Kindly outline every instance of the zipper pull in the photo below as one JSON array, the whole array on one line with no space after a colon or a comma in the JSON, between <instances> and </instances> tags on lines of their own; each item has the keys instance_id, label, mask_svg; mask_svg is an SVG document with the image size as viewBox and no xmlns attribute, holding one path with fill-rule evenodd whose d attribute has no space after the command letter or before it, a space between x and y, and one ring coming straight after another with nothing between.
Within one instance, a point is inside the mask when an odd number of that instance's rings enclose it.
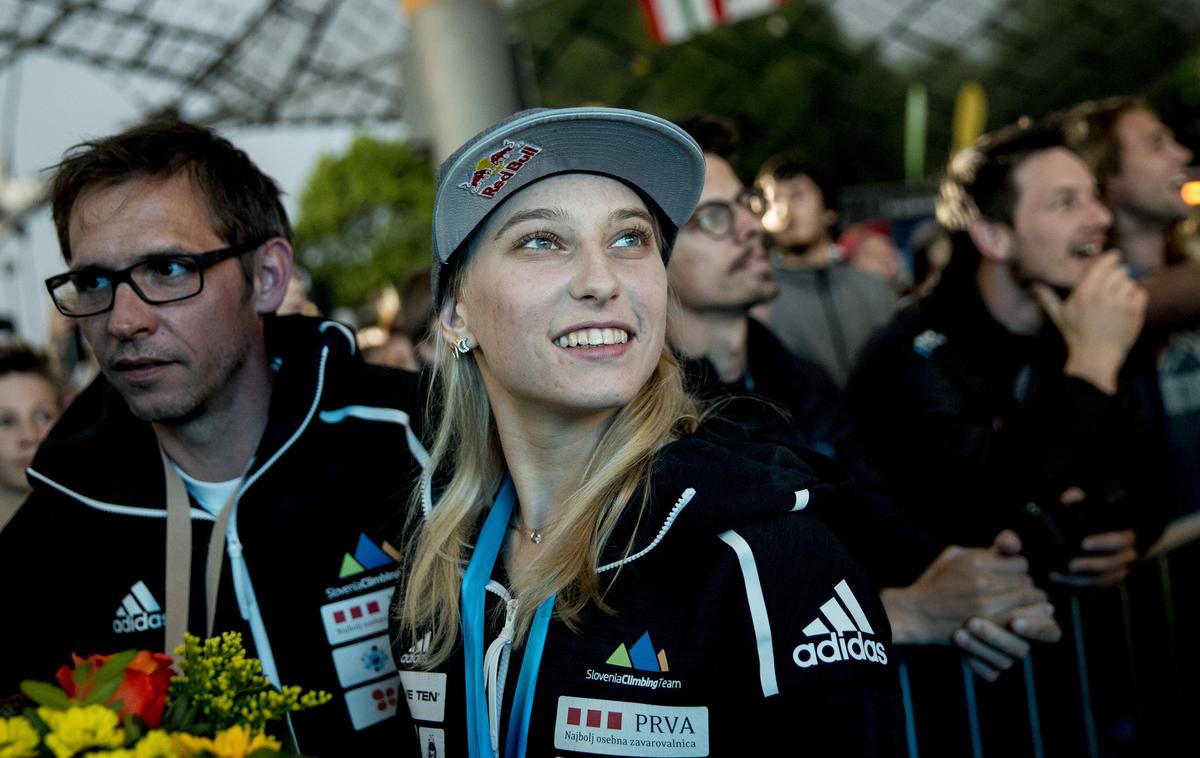
<instances>
[{"instance_id":1,"label":"zipper pull","mask_svg":"<svg viewBox=\"0 0 1200 758\"><path fill-rule=\"evenodd\" d=\"M485 681L485 695L487 702L491 742L493 755L498 755L499 727L505 675L499 669L507 667L507 659L515 633L515 624L519 603L518 599L510 598L505 600L506 605L504 626L499 634L490 644L484 657Z\"/></svg>"}]
</instances>

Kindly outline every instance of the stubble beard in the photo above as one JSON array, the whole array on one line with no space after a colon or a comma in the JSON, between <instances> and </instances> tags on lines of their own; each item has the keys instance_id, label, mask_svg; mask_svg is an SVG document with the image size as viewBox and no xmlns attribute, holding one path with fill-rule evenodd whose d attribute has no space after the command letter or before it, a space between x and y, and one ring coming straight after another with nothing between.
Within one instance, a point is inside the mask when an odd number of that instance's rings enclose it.
<instances>
[{"instance_id":1,"label":"stubble beard","mask_svg":"<svg viewBox=\"0 0 1200 758\"><path fill-rule=\"evenodd\" d=\"M180 380L182 386L163 397L156 397L152 391L143 398L135 388L124 388L117 384L132 414L141 421L175 426L193 421L209 412L215 404L219 404L224 390L233 391L231 379L246 366L249 350L244 348L240 351L230 350L222 353L209 371L205 372L189 367L188 375Z\"/></svg>"}]
</instances>

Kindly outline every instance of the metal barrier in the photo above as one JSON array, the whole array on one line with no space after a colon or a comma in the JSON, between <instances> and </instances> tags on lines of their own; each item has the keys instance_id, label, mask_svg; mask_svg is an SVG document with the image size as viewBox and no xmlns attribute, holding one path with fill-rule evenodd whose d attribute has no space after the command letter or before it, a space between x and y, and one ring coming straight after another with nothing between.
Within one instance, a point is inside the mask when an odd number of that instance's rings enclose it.
<instances>
[{"instance_id":1,"label":"metal barrier","mask_svg":"<svg viewBox=\"0 0 1200 758\"><path fill-rule=\"evenodd\" d=\"M1115 587L1052 594L1064 639L1054 645L1038 644L1029 658L991 684L973 676L954 647L897 647L907 726L909 758L1024 756L1035 758L1183 755L1200 755L1200 737L1195 736L1193 719L1200 719L1200 687L1187 685L1200 677L1200 653L1191 641L1200 639L1200 517L1184 531L1173 527L1147 558L1136 565L1125 582Z\"/></svg>"}]
</instances>

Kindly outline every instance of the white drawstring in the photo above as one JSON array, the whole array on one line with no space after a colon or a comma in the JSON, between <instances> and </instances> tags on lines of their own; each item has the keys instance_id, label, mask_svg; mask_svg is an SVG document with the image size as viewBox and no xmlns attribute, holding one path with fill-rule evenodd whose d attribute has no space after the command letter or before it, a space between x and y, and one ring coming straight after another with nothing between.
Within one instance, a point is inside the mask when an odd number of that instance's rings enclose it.
<instances>
[{"instance_id":1,"label":"white drawstring","mask_svg":"<svg viewBox=\"0 0 1200 758\"><path fill-rule=\"evenodd\" d=\"M487 589L502 597L506 604L504 625L498 636L490 644L484 656L485 682L485 697L487 702L492 751L494 756L499 754L499 722L511 646L515 633L515 623L519 601L509 596L507 592L499 583L493 581L488 584Z\"/></svg>"}]
</instances>

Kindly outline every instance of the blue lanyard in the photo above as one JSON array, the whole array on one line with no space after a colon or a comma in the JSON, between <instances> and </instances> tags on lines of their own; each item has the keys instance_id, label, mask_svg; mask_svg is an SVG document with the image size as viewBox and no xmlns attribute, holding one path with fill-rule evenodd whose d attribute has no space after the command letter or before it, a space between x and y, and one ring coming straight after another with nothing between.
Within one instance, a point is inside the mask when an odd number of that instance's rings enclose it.
<instances>
[{"instance_id":1,"label":"blue lanyard","mask_svg":"<svg viewBox=\"0 0 1200 758\"><path fill-rule=\"evenodd\" d=\"M510 477L504 483L486 518L464 576L462 588L462 629L465 661L467 732L470 758L491 758L491 739L483 671L485 627L484 623L486 589L506 534L515 503L515 489ZM542 603L535 612L525 645L525 653L516 687L504 752L509 758L523 758L526 750L527 734L537 677L554 601L553 595Z\"/></svg>"}]
</instances>

